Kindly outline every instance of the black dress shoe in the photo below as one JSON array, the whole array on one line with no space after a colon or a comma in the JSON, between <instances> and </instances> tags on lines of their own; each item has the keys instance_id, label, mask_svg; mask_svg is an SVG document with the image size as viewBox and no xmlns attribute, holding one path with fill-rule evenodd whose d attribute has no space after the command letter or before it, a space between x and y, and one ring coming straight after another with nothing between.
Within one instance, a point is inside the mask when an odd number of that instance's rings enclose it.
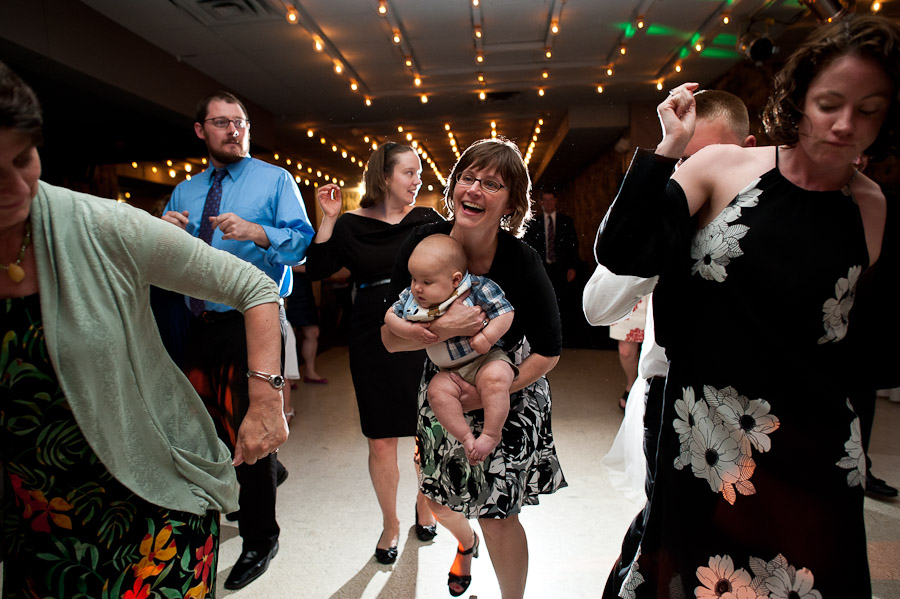
<instances>
[{"instance_id":1,"label":"black dress shoe","mask_svg":"<svg viewBox=\"0 0 900 599\"><path fill-rule=\"evenodd\" d=\"M897 498L899 493L897 488L895 488L889 485L883 480L876 477L869 472L867 472L865 490L867 494L874 497L889 498Z\"/></svg>"},{"instance_id":2,"label":"black dress shoe","mask_svg":"<svg viewBox=\"0 0 900 599\"><path fill-rule=\"evenodd\" d=\"M415 519L415 533L419 540L425 542L431 541L437 534L436 528L436 524L426 525L419 525L418 510L416 506Z\"/></svg>"},{"instance_id":3,"label":"black dress shoe","mask_svg":"<svg viewBox=\"0 0 900 599\"><path fill-rule=\"evenodd\" d=\"M235 564L232 568L224 584L224 588L231 590L235 590L243 588L262 575L267 569L272 558L277 554L279 547L278 542L276 541L269 551L251 550L247 550L243 551Z\"/></svg>"},{"instance_id":4,"label":"black dress shoe","mask_svg":"<svg viewBox=\"0 0 900 599\"><path fill-rule=\"evenodd\" d=\"M396 544L386 549L376 547L374 554L377 561L382 564L387 565L393 564L396 560L398 555L398 548Z\"/></svg>"}]
</instances>

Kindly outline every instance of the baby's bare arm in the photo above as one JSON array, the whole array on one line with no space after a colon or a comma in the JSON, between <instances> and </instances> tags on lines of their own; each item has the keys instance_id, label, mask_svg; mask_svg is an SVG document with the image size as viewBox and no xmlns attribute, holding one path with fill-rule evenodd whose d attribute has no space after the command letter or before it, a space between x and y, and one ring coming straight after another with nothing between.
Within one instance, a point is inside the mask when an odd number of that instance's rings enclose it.
<instances>
[{"instance_id":1,"label":"baby's bare arm","mask_svg":"<svg viewBox=\"0 0 900 599\"><path fill-rule=\"evenodd\" d=\"M385 316L385 324L390 331L398 337L409 340L417 341L426 344L434 344L439 338L427 328L429 323L418 323L405 320L396 315L391 309Z\"/></svg>"},{"instance_id":2,"label":"baby's bare arm","mask_svg":"<svg viewBox=\"0 0 900 599\"><path fill-rule=\"evenodd\" d=\"M474 350L480 354L486 354L509 329L513 321L514 316L514 312L508 312L491 319L484 328L470 339L470 344Z\"/></svg>"}]
</instances>

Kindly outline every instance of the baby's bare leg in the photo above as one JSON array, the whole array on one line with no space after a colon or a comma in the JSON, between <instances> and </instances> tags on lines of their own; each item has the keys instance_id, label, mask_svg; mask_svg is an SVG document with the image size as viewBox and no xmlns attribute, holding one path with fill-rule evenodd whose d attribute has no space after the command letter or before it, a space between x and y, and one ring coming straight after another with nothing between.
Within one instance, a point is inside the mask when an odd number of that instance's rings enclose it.
<instances>
[{"instance_id":1,"label":"baby's bare leg","mask_svg":"<svg viewBox=\"0 0 900 599\"><path fill-rule=\"evenodd\" d=\"M435 375L429 383L428 392L429 403L438 421L449 433L463 444L468 455L475 441L475 437L467 423L459 400L460 392L458 385L453 381L448 372L442 371Z\"/></svg>"},{"instance_id":2,"label":"baby's bare leg","mask_svg":"<svg viewBox=\"0 0 900 599\"><path fill-rule=\"evenodd\" d=\"M484 460L500 442L502 434L502 430L508 415L510 388L515 376L512 368L509 363L501 360L495 360L484 365L476 375L476 385L482 401L484 412L484 426L481 434L474 442L472 451L466 453L471 464L476 464Z\"/></svg>"}]
</instances>

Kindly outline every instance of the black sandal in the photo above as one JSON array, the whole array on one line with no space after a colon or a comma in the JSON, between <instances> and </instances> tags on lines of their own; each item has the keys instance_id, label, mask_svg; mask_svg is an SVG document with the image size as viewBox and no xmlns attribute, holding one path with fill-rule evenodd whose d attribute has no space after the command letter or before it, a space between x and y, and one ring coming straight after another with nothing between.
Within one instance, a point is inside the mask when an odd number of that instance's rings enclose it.
<instances>
[{"instance_id":1,"label":"black sandal","mask_svg":"<svg viewBox=\"0 0 900 599\"><path fill-rule=\"evenodd\" d=\"M420 541L427 542L432 540L437 535L436 524L426 525L419 525L418 509L416 505L415 520L415 531L416 535Z\"/></svg>"},{"instance_id":2,"label":"black sandal","mask_svg":"<svg viewBox=\"0 0 900 599\"><path fill-rule=\"evenodd\" d=\"M448 589L451 596L457 597L466 592L470 585L472 579L471 575L457 575L452 572L448 573ZM474 559L478 557L479 539L477 533L473 531L475 539L472 547L466 550L457 550L458 555L472 555ZM454 592L452 585L457 584L460 588L459 592Z\"/></svg>"}]
</instances>

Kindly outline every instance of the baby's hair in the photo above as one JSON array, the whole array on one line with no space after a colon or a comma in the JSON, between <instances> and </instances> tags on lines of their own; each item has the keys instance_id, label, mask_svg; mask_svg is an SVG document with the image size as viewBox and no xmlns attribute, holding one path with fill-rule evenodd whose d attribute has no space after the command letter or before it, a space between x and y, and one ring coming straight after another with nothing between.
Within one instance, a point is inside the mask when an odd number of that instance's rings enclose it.
<instances>
[{"instance_id":1,"label":"baby's hair","mask_svg":"<svg viewBox=\"0 0 900 599\"><path fill-rule=\"evenodd\" d=\"M414 253L418 252L427 253L434 262L453 271L458 271L465 274L467 267L467 258L464 250L461 244L450 236L445 234L434 234L425 238L417 244L413 252Z\"/></svg>"}]
</instances>

